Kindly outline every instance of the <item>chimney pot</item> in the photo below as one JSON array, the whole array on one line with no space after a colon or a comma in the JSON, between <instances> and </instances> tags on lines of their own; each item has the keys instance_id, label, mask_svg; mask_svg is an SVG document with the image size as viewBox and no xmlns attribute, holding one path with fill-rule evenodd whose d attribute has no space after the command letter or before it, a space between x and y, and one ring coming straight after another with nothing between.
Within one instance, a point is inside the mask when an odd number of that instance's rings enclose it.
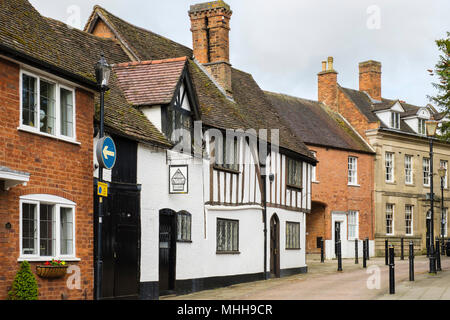
<instances>
[{"instance_id":1,"label":"chimney pot","mask_svg":"<svg viewBox=\"0 0 450 320\"><path fill-rule=\"evenodd\" d=\"M322 71L326 71L327 67L327 61L322 61Z\"/></svg>"},{"instance_id":2,"label":"chimney pot","mask_svg":"<svg viewBox=\"0 0 450 320\"><path fill-rule=\"evenodd\" d=\"M333 64L334 60L333 57L328 57L328 70L331 70L329 71L333 70Z\"/></svg>"}]
</instances>

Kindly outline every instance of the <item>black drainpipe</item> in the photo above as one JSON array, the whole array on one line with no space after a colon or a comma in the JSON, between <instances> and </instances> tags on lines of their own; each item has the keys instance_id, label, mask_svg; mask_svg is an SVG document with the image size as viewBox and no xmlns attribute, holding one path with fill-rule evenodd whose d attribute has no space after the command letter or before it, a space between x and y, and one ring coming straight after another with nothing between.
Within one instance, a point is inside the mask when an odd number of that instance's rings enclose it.
<instances>
[{"instance_id":1,"label":"black drainpipe","mask_svg":"<svg viewBox=\"0 0 450 320\"><path fill-rule=\"evenodd\" d=\"M261 164L261 168L262 188L263 214L264 230L264 279L268 281L267 266L267 209L266 188L266 178L267 178L265 165Z\"/></svg>"}]
</instances>

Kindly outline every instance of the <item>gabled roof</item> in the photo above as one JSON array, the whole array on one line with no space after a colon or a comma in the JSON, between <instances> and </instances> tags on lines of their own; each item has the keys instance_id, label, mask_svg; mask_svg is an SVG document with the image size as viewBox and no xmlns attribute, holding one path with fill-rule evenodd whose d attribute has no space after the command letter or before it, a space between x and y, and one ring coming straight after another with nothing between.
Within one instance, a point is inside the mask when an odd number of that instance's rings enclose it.
<instances>
[{"instance_id":1,"label":"gabled roof","mask_svg":"<svg viewBox=\"0 0 450 320\"><path fill-rule=\"evenodd\" d=\"M199 103L201 118L205 125L222 129L280 129L280 147L291 150L311 162L315 162L314 157L300 138L296 136L289 128L281 123L278 116L268 100L251 75L233 68L231 73L232 79L233 101L227 98L210 77L196 61L192 60L192 50L175 42L138 27L132 25L116 17L102 8L96 6L84 30L90 31L94 27L97 17L104 18L117 34L118 38L125 42L124 46L130 48L139 61L169 59L184 56L188 57L188 68Z\"/></svg>"},{"instance_id":2,"label":"gabled roof","mask_svg":"<svg viewBox=\"0 0 450 320\"><path fill-rule=\"evenodd\" d=\"M150 31L133 25L121 19L99 6L95 6L93 11L84 29L87 32L91 32L95 26L96 22L99 17L112 28L120 35L120 40L122 40L127 48L132 51L132 54L136 56L137 60L143 61L150 60L160 60L186 56L190 58L193 54L191 49Z\"/></svg>"},{"instance_id":3,"label":"gabled roof","mask_svg":"<svg viewBox=\"0 0 450 320\"><path fill-rule=\"evenodd\" d=\"M354 104L368 120L370 122L375 122L380 120L375 114L375 112L391 109L398 101L405 111L400 113L401 117L400 122L400 130L407 133L416 134L416 132L410 128L404 119L408 117L416 115L421 108L426 108L430 111L431 117L436 119L437 115L431 106L421 107L410 104L403 101L382 98L381 102L372 101L368 95L364 92L347 88L339 87L350 99ZM390 128L380 121L380 127L386 129Z\"/></svg>"},{"instance_id":4,"label":"gabled roof","mask_svg":"<svg viewBox=\"0 0 450 320\"><path fill-rule=\"evenodd\" d=\"M186 57L172 59L124 63L113 65L113 70L116 74L119 85L129 103L135 106L142 106L161 105L168 104L172 101L176 87L186 66Z\"/></svg>"},{"instance_id":5,"label":"gabled roof","mask_svg":"<svg viewBox=\"0 0 450 320\"><path fill-rule=\"evenodd\" d=\"M46 64L39 68L60 76L54 69L48 69L53 67L88 83L95 89L95 82L94 67L103 52L108 63L120 63L129 61L129 57L125 53L117 41L99 38L87 33L68 26L61 22L41 16L27 0L0 0L0 52L8 50ZM114 129L115 133L129 137L136 140L157 144L163 146L170 146L169 142L163 136L140 111L132 107L114 88L116 84L113 76L110 85L112 89L105 96L105 125ZM95 99L96 107L96 118L99 118L98 95ZM68 80L74 80L70 76Z\"/></svg>"},{"instance_id":6,"label":"gabled roof","mask_svg":"<svg viewBox=\"0 0 450 320\"><path fill-rule=\"evenodd\" d=\"M274 108L281 117L297 135L302 137L303 141L307 144L366 153L374 153L363 139L354 131L352 127L345 122L340 115L334 112L323 104L319 102L293 97L288 95L269 92L265 92L266 96L270 99Z\"/></svg>"}]
</instances>

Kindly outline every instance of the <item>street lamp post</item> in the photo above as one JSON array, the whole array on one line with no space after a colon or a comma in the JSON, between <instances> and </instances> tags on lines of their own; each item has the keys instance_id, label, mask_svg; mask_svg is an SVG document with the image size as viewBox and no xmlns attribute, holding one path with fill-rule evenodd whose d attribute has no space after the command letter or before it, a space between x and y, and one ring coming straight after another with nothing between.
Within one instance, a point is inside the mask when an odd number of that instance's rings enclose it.
<instances>
[{"instance_id":1,"label":"street lamp post","mask_svg":"<svg viewBox=\"0 0 450 320\"><path fill-rule=\"evenodd\" d=\"M107 63L103 53L100 60L95 66L95 72L97 84L100 92L100 126L99 135L100 139L104 137L104 102L105 92L109 90L108 86L111 70L111 66ZM97 248L95 274L96 283L95 298L97 300L101 299L102 286L102 271L103 267L102 252L102 234L103 202L103 198L100 196L98 200L98 210L97 233L97 242L96 244ZM98 178L99 183L103 181L103 168L99 165Z\"/></svg>"},{"instance_id":2,"label":"street lamp post","mask_svg":"<svg viewBox=\"0 0 450 320\"><path fill-rule=\"evenodd\" d=\"M445 231L445 226L444 207L444 180L447 173L447 172L446 168L441 165L439 169L438 170L439 175L441 179L441 229L441 237L442 241L444 241Z\"/></svg>"},{"instance_id":3,"label":"street lamp post","mask_svg":"<svg viewBox=\"0 0 450 320\"><path fill-rule=\"evenodd\" d=\"M426 127L427 135L429 139L430 151L430 211L431 215L430 228L430 253L429 257L430 261L429 272L436 274L436 260L434 248L434 197L433 182L434 178L433 165L433 140L436 133L437 125L438 123L435 121L426 121Z\"/></svg>"}]
</instances>

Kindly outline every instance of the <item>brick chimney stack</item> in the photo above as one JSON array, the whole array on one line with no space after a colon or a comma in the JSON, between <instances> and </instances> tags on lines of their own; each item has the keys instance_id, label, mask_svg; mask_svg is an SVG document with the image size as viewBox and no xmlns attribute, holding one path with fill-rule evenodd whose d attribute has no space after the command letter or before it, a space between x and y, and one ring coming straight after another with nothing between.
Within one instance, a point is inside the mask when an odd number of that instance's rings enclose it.
<instances>
[{"instance_id":1,"label":"brick chimney stack","mask_svg":"<svg viewBox=\"0 0 450 320\"><path fill-rule=\"evenodd\" d=\"M334 110L338 112L337 99L338 90L337 83L337 77L338 73L334 70L333 65L333 57L328 57L328 60L322 62L322 71L318 73L318 101L323 103ZM328 61L328 66L326 65Z\"/></svg>"},{"instance_id":2,"label":"brick chimney stack","mask_svg":"<svg viewBox=\"0 0 450 320\"><path fill-rule=\"evenodd\" d=\"M372 99L376 100L381 101L381 63L373 60L363 62L359 63L359 90L364 91L369 94Z\"/></svg>"},{"instance_id":3,"label":"brick chimney stack","mask_svg":"<svg viewBox=\"0 0 450 320\"><path fill-rule=\"evenodd\" d=\"M191 30L193 37L193 49L195 58L204 66L213 77L222 87L228 95L232 96L231 71L231 65L229 59L229 41L230 21L232 13L230 6L223 1L214 1L190 6L189 14L191 21Z\"/></svg>"}]
</instances>

